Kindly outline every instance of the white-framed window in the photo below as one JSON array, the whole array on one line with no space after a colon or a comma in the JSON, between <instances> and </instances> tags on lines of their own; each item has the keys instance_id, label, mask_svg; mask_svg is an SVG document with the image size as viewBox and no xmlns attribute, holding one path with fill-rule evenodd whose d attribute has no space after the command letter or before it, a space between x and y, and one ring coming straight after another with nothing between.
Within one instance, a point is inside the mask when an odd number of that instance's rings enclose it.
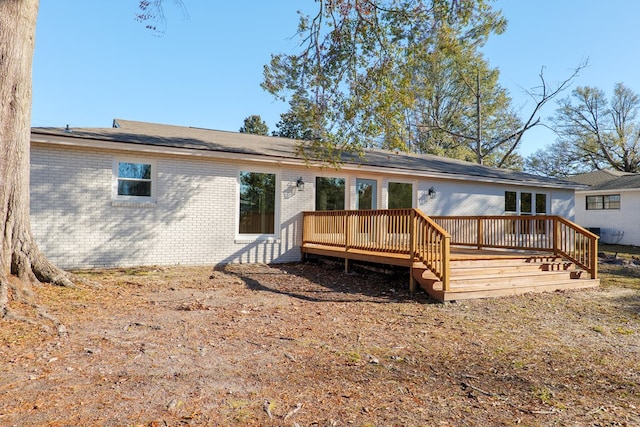
<instances>
[{"instance_id":1,"label":"white-framed window","mask_svg":"<svg viewBox=\"0 0 640 427\"><path fill-rule=\"evenodd\" d=\"M112 173L113 177L112 194L112 199L119 201L146 202L154 202L156 195L157 174L156 161L146 159L124 158L116 158L113 162L113 166Z\"/></svg>"},{"instance_id":2,"label":"white-framed window","mask_svg":"<svg viewBox=\"0 0 640 427\"><path fill-rule=\"evenodd\" d=\"M538 193L527 191L518 192L514 191L505 191L505 208L505 214L518 215L544 215L548 214L548 198L547 193Z\"/></svg>"},{"instance_id":3,"label":"white-framed window","mask_svg":"<svg viewBox=\"0 0 640 427\"><path fill-rule=\"evenodd\" d=\"M413 184L410 182L401 182L389 181L387 185L388 201L388 209L408 209L413 208L413 201L414 197Z\"/></svg>"},{"instance_id":4,"label":"white-framed window","mask_svg":"<svg viewBox=\"0 0 640 427\"><path fill-rule=\"evenodd\" d=\"M238 235L245 237L275 237L279 231L279 201L277 196L279 189L276 172L262 171L240 170L239 175L238 220Z\"/></svg>"},{"instance_id":5,"label":"white-framed window","mask_svg":"<svg viewBox=\"0 0 640 427\"><path fill-rule=\"evenodd\" d=\"M505 215L520 215L524 216L543 215L548 215L548 193L527 191L505 191ZM543 235L548 233L547 224L544 220L531 219L533 220L515 220L510 223L507 231L511 234L538 234Z\"/></svg>"},{"instance_id":6,"label":"white-framed window","mask_svg":"<svg viewBox=\"0 0 640 427\"><path fill-rule=\"evenodd\" d=\"M345 210L346 190L346 180L342 177L316 177L315 196L315 208L317 211L334 210Z\"/></svg>"}]
</instances>

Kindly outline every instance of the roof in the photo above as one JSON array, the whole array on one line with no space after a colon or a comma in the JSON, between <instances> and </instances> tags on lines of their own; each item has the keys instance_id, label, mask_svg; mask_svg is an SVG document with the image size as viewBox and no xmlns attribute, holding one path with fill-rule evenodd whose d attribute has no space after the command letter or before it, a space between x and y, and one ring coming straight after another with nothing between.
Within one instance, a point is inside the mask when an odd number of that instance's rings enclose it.
<instances>
[{"instance_id":1,"label":"roof","mask_svg":"<svg viewBox=\"0 0 640 427\"><path fill-rule=\"evenodd\" d=\"M596 185L591 186L587 189L591 191L610 190L640 190L640 174L628 174Z\"/></svg>"},{"instance_id":2,"label":"roof","mask_svg":"<svg viewBox=\"0 0 640 427\"><path fill-rule=\"evenodd\" d=\"M622 176L629 175L631 173L607 169L602 170L598 170L577 175L566 178L571 181L586 185L592 186L601 184L610 181L614 180Z\"/></svg>"},{"instance_id":3,"label":"roof","mask_svg":"<svg viewBox=\"0 0 640 427\"><path fill-rule=\"evenodd\" d=\"M115 119L113 128L31 128L32 142L78 145L100 148L123 148L136 151L151 151L161 149L168 149L174 153L208 155L212 156L235 155L234 158L267 162L295 164L305 164L304 160L296 156L296 140L278 137L160 124ZM378 149L366 149L363 157L356 154L343 153L341 168L366 168L383 169L416 176L447 177L453 179L459 179L558 188L577 189L585 186L574 182L486 166L459 160L424 154L400 153Z\"/></svg>"}]
</instances>

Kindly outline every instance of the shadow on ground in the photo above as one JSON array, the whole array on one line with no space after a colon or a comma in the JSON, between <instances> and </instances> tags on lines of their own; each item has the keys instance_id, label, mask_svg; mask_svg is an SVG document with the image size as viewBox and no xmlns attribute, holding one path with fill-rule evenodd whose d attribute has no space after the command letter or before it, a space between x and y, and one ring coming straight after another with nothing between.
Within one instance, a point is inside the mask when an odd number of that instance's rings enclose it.
<instances>
[{"instance_id":1,"label":"shadow on ground","mask_svg":"<svg viewBox=\"0 0 640 427\"><path fill-rule=\"evenodd\" d=\"M408 302L428 304L437 302L430 298L426 292L419 290L414 293L409 292L409 275L407 269L389 268L372 270L372 267L365 264L354 264L347 274L344 270L344 263L327 259L315 259L301 263L296 263L269 265L260 264L247 268L246 264L240 268L232 263L220 268L226 273L234 275L242 280L248 288L254 291L276 293L311 302L356 302L399 303Z\"/></svg>"}]
</instances>

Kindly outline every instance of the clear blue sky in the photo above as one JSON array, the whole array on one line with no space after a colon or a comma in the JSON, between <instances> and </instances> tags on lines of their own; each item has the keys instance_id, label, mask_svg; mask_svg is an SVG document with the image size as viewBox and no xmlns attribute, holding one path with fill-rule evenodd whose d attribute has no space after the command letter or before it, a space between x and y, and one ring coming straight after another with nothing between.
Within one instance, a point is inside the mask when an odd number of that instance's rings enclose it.
<instances>
[{"instance_id":1,"label":"clear blue sky","mask_svg":"<svg viewBox=\"0 0 640 427\"><path fill-rule=\"evenodd\" d=\"M242 1L228 2L184 0L190 19L184 20L181 12L167 0L167 29L162 37L155 36L134 19L138 0L93 1L67 0L59 2L41 1L34 64L34 96L32 126L109 127L114 118L237 131L247 116L258 113L273 131L280 114L286 111L286 105L278 102L260 88L263 67L274 53L295 51L299 41L295 35L299 9L314 10L315 1ZM533 105L523 91L539 84L538 74L543 66L546 80L552 85L566 78L583 59L589 58L589 64L572 86L597 86L610 95L616 82L622 82L640 94L640 27L637 23L640 12L640 2L632 0L499 0L494 4L505 13L510 25L505 33L490 40L484 51L491 65L501 70L501 85L507 88L524 116ZM526 155L553 141L553 133L541 129L530 133L525 139L520 153ZM555 103L544 109L543 118L553 114Z\"/></svg>"}]
</instances>

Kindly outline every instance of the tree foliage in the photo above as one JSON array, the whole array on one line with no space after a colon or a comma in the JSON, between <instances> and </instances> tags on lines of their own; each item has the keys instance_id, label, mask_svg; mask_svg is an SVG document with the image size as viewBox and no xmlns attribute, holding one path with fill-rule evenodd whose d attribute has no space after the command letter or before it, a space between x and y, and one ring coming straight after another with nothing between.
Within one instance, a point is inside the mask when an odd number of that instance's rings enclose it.
<instances>
[{"instance_id":1,"label":"tree foliage","mask_svg":"<svg viewBox=\"0 0 640 427\"><path fill-rule=\"evenodd\" d=\"M619 171L636 173L640 171L640 121L637 120L640 107L640 96L622 83L617 83L614 88L610 102L603 91L594 87L578 87L567 97L560 101L553 121L560 143L565 145L575 160L592 169L612 168ZM565 155L556 151L555 155Z\"/></svg>"},{"instance_id":2,"label":"tree foliage","mask_svg":"<svg viewBox=\"0 0 640 427\"><path fill-rule=\"evenodd\" d=\"M409 142L411 151L429 153L497 166L521 167L521 158L513 152L507 142L515 139L523 125L521 120L511 107L511 100L507 92L498 82L499 72L490 68L486 60L469 46L453 55L449 52L435 52L425 56L416 77L420 84L416 93L417 101L411 122L415 124L405 137Z\"/></svg>"},{"instance_id":3,"label":"tree foliage","mask_svg":"<svg viewBox=\"0 0 640 427\"><path fill-rule=\"evenodd\" d=\"M272 132L273 136L295 139L299 141L309 141L313 142L319 138L314 131L314 109L303 93L295 93L289 101L291 107L289 111L280 115L280 120L276 125L277 130ZM302 143L297 146L300 155L304 158L317 157L304 151L308 146Z\"/></svg>"},{"instance_id":4,"label":"tree foliage","mask_svg":"<svg viewBox=\"0 0 640 427\"><path fill-rule=\"evenodd\" d=\"M591 170L580 158L577 154L573 146L566 140L558 140L544 148L539 149L525 159L525 170L536 175L560 178L564 178Z\"/></svg>"},{"instance_id":5,"label":"tree foliage","mask_svg":"<svg viewBox=\"0 0 640 427\"><path fill-rule=\"evenodd\" d=\"M523 161L517 151L524 133L540 123L539 112L544 105L567 87L577 72L554 88L548 86L541 72L541 87L529 93L535 104L530 115L522 119L513 111L508 92L498 84L499 71L491 68L479 51L490 35L503 33L507 21L490 6L490 0L321 0L315 17L301 14L298 32L302 40L300 53L274 55L264 71L263 88L281 100L290 100L289 114L299 123L304 121L307 135L314 135L303 144L306 155L326 156L327 150L336 153L344 149L355 150L370 146L435 154L503 167L522 168Z\"/></svg>"},{"instance_id":6,"label":"tree foliage","mask_svg":"<svg viewBox=\"0 0 640 427\"><path fill-rule=\"evenodd\" d=\"M313 151L356 149L373 145L404 150L411 148L410 134L416 134L418 123L415 115L419 100L415 93L424 93L425 79L420 78L426 61L436 64L435 55L455 56L482 45L490 34L503 32L506 23L499 12L493 11L485 0L468 1L440 0L423 1L417 0L321 0L316 16L301 15L298 30L302 38L301 53L274 55L264 71L263 88L284 101L295 94L299 99L291 107L291 113L307 117L314 137L307 145ZM306 100L305 104L299 101L302 95Z\"/></svg>"},{"instance_id":7,"label":"tree foliage","mask_svg":"<svg viewBox=\"0 0 640 427\"><path fill-rule=\"evenodd\" d=\"M262 119L260 115L251 115L244 119L244 124L239 130L240 133L247 133L261 135L268 135L269 131L268 125Z\"/></svg>"}]
</instances>

